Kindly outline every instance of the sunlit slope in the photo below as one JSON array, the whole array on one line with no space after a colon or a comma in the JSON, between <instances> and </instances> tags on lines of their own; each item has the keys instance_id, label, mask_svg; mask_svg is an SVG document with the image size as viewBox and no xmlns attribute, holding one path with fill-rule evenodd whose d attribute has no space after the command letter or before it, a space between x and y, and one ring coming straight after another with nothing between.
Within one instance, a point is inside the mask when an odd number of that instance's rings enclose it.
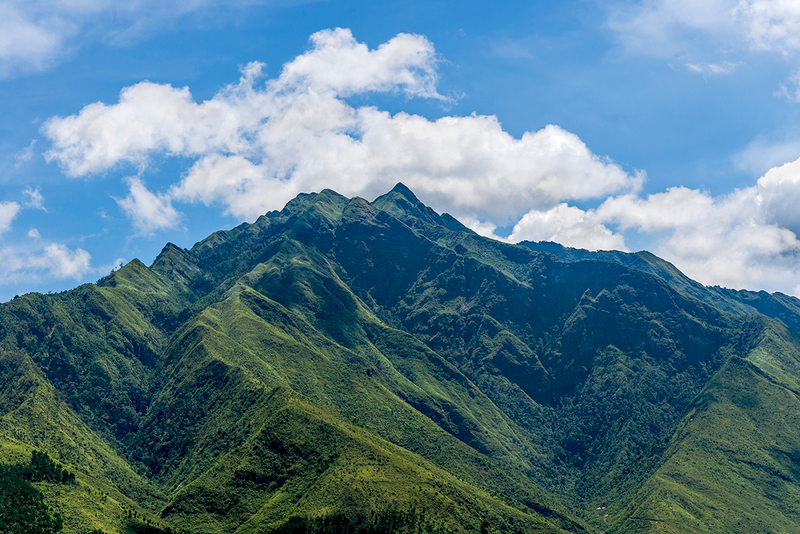
<instances>
[{"instance_id":1,"label":"sunlit slope","mask_svg":"<svg viewBox=\"0 0 800 534\"><path fill-rule=\"evenodd\" d=\"M132 532L134 520L188 532L283 532L326 516L340 522L414 520L420 529L477 532L483 520L499 532L632 530L658 527L719 532L737 530L719 503L738 509L752 501L748 527L792 532L796 499L792 432L798 410L792 391L800 391L797 338L785 327L756 313L761 308L790 325L794 299L702 287L653 255L539 250L486 239L425 206L403 185L371 202L327 191L300 195L281 210L211 236L187 250L168 244L150 268L136 260L97 282L55 295L27 295L0 306L0 452L10 462L38 447L77 473L81 486L45 488L53 506L71 517L66 531Z\"/></svg>"},{"instance_id":2,"label":"sunlit slope","mask_svg":"<svg viewBox=\"0 0 800 534\"><path fill-rule=\"evenodd\" d=\"M259 395L244 417L257 426L247 440L231 449L206 473L180 489L162 515L173 524L193 532L267 532L292 517L318 517L333 513L366 513L384 510L417 510L426 516L431 525L443 525L453 532L473 532L486 519L503 531L540 532L562 532L552 524L536 514L524 513L491 497L487 492L478 490L420 457L377 437L370 431L343 418L340 413L311 402L282 387Z\"/></svg>"},{"instance_id":3,"label":"sunlit slope","mask_svg":"<svg viewBox=\"0 0 800 534\"><path fill-rule=\"evenodd\" d=\"M784 533L797 532L800 527L800 413L798 378L800 347L797 337L780 324L759 321L763 329L756 344L744 358L732 356L693 403L669 440L654 450L657 468L630 500L628 507L611 506L615 527L611 532L763 532Z\"/></svg>"},{"instance_id":4,"label":"sunlit slope","mask_svg":"<svg viewBox=\"0 0 800 534\"><path fill-rule=\"evenodd\" d=\"M62 515L66 532L79 532L99 528L109 531L124 531L133 520L131 515L156 520L155 512L165 505L166 497L161 491L132 469L105 440L87 426L34 367L28 356L3 352L0 356L0 381L4 385L0 394L0 460L4 463L20 463L28 460L33 448L46 451L77 475L76 484L67 486L44 483L37 484L50 505Z\"/></svg>"},{"instance_id":5,"label":"sunlit slope","mask_svg":"<svg viewBox=\"0 0 800 534\"><path fill-rule=\"evenodd\" d=\"M136 459L142 461L163 485L180 492L199 477L208 482L216 477L205 472L230 450L248 441L265 416L253 407L266 390L276 387L291 389L345 414L346 419L369 433L374 432L433 461L469 483L515 500L530 512L543 511L571 525L567 511L523 476L515 476L485 455L462 443L424 414L424 410L443 420L454 420L478 434L481 424L489 435L481 440L497 449L503 444L492 436L506 429L503 440L515 435L510 425L493 405L455 369L405 333L389 330L352 301L353 311L364 316L344 321L361 332L349 334L350 349L334 342L305 320L302 311L293 311L242 284L233 287L222 302L206 310L178 335L163 363L172 370L170 380L155 398L137 440L147 445ZM334 297L316 294L306 285L305 297L320 300ZM381 339L382 353L369 341L370 334ZM485 419L495 417L497 429L487 427ZM405 510L412 502L401 499L396 505ZM354 501L355 510L367 510L371 507ZM423 502L414 504L417 510L427 511L428 505ZM340 509L333 504L324 508L335 513ZM390 358L399 362L399 371ZM496 452L501 460L503 449Z\"/></svg>"}]
</instances>

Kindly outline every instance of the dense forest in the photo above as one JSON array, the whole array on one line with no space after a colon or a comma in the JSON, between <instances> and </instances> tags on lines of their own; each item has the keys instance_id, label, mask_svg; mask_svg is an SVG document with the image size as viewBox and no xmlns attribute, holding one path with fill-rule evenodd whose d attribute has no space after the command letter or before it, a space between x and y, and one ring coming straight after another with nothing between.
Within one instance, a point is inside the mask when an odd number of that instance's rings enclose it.
<instances>
[{"instance_id":1,"label":"dense forest","mask_svg":"<svg viewBox=\"0 0 800 534\"><path fill-rule=\"evenodd\" d=\"M704 287L650 253L585 252L549 243L506 244L479 236L448 215L435 213L401 185L372 202L327 191L298 196L282 210L211 236L187 250L168 243L150 267L135 259L97 282L54 295L27 294L0 305L0 456L7 495L3 532L150 533L426 533L695 532L790 532L800 530L800 400L800 300L788 296Z\"/></svg>"}]
</instances>

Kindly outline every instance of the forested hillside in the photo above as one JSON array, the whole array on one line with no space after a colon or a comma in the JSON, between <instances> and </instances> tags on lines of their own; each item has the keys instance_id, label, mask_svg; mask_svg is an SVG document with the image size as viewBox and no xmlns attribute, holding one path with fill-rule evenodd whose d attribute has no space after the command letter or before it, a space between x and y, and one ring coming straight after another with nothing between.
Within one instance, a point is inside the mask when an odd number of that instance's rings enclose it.
<instances>
[{"instance_id":1,"label":"forested hillside","mask_svg":"<svg viewBox=\"0 0 800 534\"><path fill-rule=\"evenodd\" d=\"M372 203L328 191L298 196L281 211L211 236L187 250L168 244L149 268L136 259L98 282L55 295L26 294L0 307L0 461L18 466L43 451L75 475L68 483L32 480L31 510L43 509L52 520L43 532L189 532L193 533L398 532L791 532L800 530L800 436L797 431L800 414L800 301L792 297L703 287L652 254L592 253L544 243L505 244L478 236L448 215L436 214L401 184Z\"/></svg>"}]
</instances>

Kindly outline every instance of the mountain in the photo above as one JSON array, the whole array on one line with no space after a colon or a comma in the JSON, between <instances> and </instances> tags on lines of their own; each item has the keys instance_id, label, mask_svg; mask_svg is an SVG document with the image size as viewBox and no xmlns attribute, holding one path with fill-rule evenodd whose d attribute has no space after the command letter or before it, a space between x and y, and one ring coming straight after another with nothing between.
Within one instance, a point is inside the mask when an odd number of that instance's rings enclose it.
<instances>
[{"instance_id":1,"label":"mountain","mask_svg":"<svg viewBox=\"0 0 800 534\"><path fill-rule=\"evenodd\" d=\"M797 420L800 416L800 302L792 297L706 288L651 254L591 253L544 243L506 244L478 236L449 215L435 213L402 184L372 202L329 191L303 195L252 223L216 233L187 250L168 243L149 268L136 259L98 282L53 295L28 294L0 306L0 462L21 465L38 449L75 474L75 483L35 482L45 502L61 515L64 532L432 532L731 532L792 532L800 529Z\"/></svg>"}]
</instances>

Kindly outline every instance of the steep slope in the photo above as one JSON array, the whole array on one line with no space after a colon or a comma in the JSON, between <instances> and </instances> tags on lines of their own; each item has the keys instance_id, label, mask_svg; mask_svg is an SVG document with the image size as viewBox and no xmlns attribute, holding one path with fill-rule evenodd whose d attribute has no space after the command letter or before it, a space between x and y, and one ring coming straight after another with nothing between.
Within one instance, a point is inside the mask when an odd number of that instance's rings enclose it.
<instances>
[{"instance_id":1,"label":"steep slope","mask_svg":"<svg viewBox=\"0 0 800 534\"><path fill-rule=\"evenodd\" d=\"M780 321L796 332L800 334L800 299L777 292L770 294L764 291L733 290L716 286L711 287L705 286L689 278L678 270L674 265L645 251L634 253L628 253L616 251L598 251L594 252L566 247L556 243L524 241L518 244L535 251L551 253L563 261L572 262L591 260L620 264L658 276L675 288L719 309L739 315L762 314Z\"/></svg>"},{"instance_id":2,"label":"steep slope","mask_svg":"<svg viewBox=\"0 0 800 534\"><path fill-rule=\"evenodd\" d=\"M282 210L208 237L187 251L169 243L149 268L136 260L98 282L56 295L27 295L0 306L0 374L6 387L0 395L0 452L10 461L36 446L77 472L80 484L73 489L48 488L56 506L72 516L71 531L135 531L134 521L190 532L289 532L331 523L346 531L365 521L389 529L477 532L486 520L496 532L633 531L666 526L688 532L737 530L721 509L723 501L745 516L744 503L753 501L748 527L790 531L800 524L790 500L797 492L795 443L789 431L800 410L792 396L800 379L800 345L791 330L757 312L765 310L791 327L798 307L792 298L705 288L653 255L577 251L546 244L509 245L480 237L449 216L435 213L401 184L372 202L327 191L298 196ZM604 520L590 512L605 505L610 516ZM731 461L728 452L741 449L745 451ZM783 418L767 423L770 412Z\"/></svg>"},{"instance_id":3,"label":"steep slope","mask_svg":"<svg viewBox=\"0 0 800 534\"><path fill-rule=\"evenodd\" d=\"M362 205L329 192L294 203L300 208L260 219L261 223L214 235L188 252L168 244L150 270L136 260L97 283L58 295L27 295L2 307L3 329L0 341L6 356L18 353L32 361L26 373L40 373L54 396L66 399L63 411L88 437L78 444L106 451L147 488L154 483L174 505L163 510L165 519L193 530L213 531L247 523L260 529L276 527L291 516L319 516L320 512L344 514L413 509L454 531L478 529L465 520L470 512L489 519L504 531L558 531L557 524L582 531L581 522L527 478L513 473L511 466L529 467L525 459L527 437L457 369L406 333L386 326L365 308L337 276L337 267L304 240L325 240L324 223L334 226L347 204ZM307 410L325 410L325 425L341 433L345 423L368 437L356 450L385 458L374 471L378 479L397 480L379 504L355 486L352 495L321 507L276 508L270 521L251 518L261 507L216 520L201 514L182 514L176 510L205 506L202 493L187 493L187 488L214 487L221 482L220 462L264 432L260 425L270 415L253 407L275 387L301 392ZM29 443L48 451L80 473L89 473L89 465L114 463L64 453L52 439L36 441L23 433L24 426L17 417L8 426ZM163 500L148 499L137 486L128 484L119 490L152 512L161 509ZM18 389L6 404L9 415L19 414L33 394ZM291 468L292 486L316 477L316 463ZM409 490L416 478L428 498L410 499ZM318 450L321 445L294 440L286 447ZM99 482L119 484L118 474L102 471ZM119 529L120 521L108 516L94 523ZM356 462L359 456L345 448L335 453ZM65 495L59 507L82 501ZM47 417L58 411L48 406Z\"/></svg>"},{"instance_id":4,"label":"steep slope","mask_svg":"<svg viewBox=\"0 0 800 534\"><path fill-rule=\"evenodd\" d=\"M798 381L800 366L800 339L781 325L767 323L759 339L745 357L731 357L694 401L670 438L654 450L651 459L658 466L628 501L627 509L611 506L613 532L637 532L666 531L687 533L732 532L795 532L800 521L800 471L798 467L800 404Z\"/></svg>"}]
</instances>

